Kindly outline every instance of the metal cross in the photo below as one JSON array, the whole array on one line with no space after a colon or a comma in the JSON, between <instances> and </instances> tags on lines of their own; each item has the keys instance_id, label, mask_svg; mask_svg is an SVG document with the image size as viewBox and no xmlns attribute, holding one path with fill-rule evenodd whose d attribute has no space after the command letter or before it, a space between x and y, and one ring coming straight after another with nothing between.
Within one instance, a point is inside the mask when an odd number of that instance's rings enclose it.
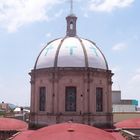
<instances>
[{"instance_id":1,"label":"metal cross","mask_svg":"<svg viewBox=\"0 0 140 140\"><path fill-rule=\"evenodd\" d=\"M70 55L73 55L73 49L78 47L74 46L68 46L65 48L69 48Z\"/></svg>"},{"instance_id":2,"label":"metal cross","mask_svg":"<svg viewBox=\"0 0 140 140\"><path fill-rule=\"evenodd\" d=\"M73 14L73 0L70 0L70 14Z\"/></svg>"},{"instance_id":3,"label":"metal cross","mask_svg":"<svg viewBox=\"0 0 140 140\"><path fill-rule=\"evenodd\" d=\"M49 51L49 50L53 49L53 46L51 45L47 47L46 46L45 52L46 50L45 57Z\"/></svg>"},{"instance_id":4,"label":"metal cross","mask_svg":"<svg viewBox=\"0 0 140 140\"><path fill-rule=\"evenodd\" d=\"M97 57L98 57L98 54L96 48L95 48L92 46L90 46L90 49L94 52Z\"/></svg>"}]
</instances>

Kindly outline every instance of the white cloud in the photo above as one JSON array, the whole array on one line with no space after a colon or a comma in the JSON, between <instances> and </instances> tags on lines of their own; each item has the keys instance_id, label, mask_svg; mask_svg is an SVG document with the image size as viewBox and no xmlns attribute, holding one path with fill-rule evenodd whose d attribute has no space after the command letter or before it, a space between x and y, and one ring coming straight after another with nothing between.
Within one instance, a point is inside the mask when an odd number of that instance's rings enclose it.
<instances>
[{"instance_id":1,"label":"white cloud","mask_svg":"<svg viewBox=\"0 0 140 140\"><path fill-rule=\"evenodd\" d=\"M139 86L140 82L140 73L137 74L132 77L132 81L130 82L133 82L134 84L134 82L138 84Z\"/></svg>"},{"instance_id":2,"label":"white cloud","mask_svg":"<svg viewBox=\"0 0 140 140\"><path fill-rule=\"evenodd\" d=\"M51 33L47 33L45 36L48 38L49 38L53 35Z\"/></svg>"},{"instance_id":3,"label":"white cloud","mask_svg":"<svg viewBox=\"0 0 140 140\"><path fill-rule=\"evenodd\" d=\"M140 68L138 69L137 69L135 73L133 75L128 82L128 88L129 86L128 90L134 91L138 91L140 94L140 85L139 87L140 83Z\"/></svg>"},{"instance_id":4,"label":"white cloud","mask_svg":"<svg viewBox=\"0 0 140 140\"><path fill-rule=\"evenodd\" d=\"M138 68L137 70L136 68L136 73L139 73L140 75L140 68Z\"/></svg>"},{"instance_id":5,"label":"white cloud","mask_svg":"<svg viewBox=\"0 0 140 140\"><path fill-rule=\"evenodd\" d=\"M129 46L127 44L123 43L119 43L115 45L112 47L113 52L114 51L120 51L124 50Z\"/></svg>"},{"instance_id":6,"label":"white cloud","mask_svg":"<svg viewBox=\"0 0 140 140\"><path fill-rule=\"evenodd\" d=\"M62 15L63 11L61 8L60 11L59 11L53 16L56 17L60 17Z\"/></svg>"},{"instance_id":7,"label":"white cloud","mask_svg":"<svg viewBox=\"0 0 140 140\"><path fill-rule=\"evenodd\" d=\"M139 35L135 35L131 38L134 38L132 39L138 41L139 39Z\"/></svg>"},{"instance_id":8,"label":"white cloud","mask_svg":"<svg viewBox=\"0 0 140 140\"><path fill-rule=\"evenodd\" d=\"M130 81L130 84L134 84L139 86L140 82L140 68L139 68L137 69L136 70L136 71L134 75L132 77Z\"/></svg>"},{"instance_id":9,"label":"white cloud","mask_svg":"<svg viewBox=\"0 0 140 140\"><path fill-rule=\"evenodd\" d=\"M0 0L0 26L4 27L5 28L10 32L16 31L18 28L24 25L37 21L49 20L48 11L55 5L63 2L65 0ZM59 11L59 15L56 15L56 17L60 15L61 14Z\"/></svg>"},{"instance_id":10,"label":"white cloud","mask_svg":"<svg viewBox=\"0 0 140 140\"><path fill-rule=\"evenodd\" d=\"M86 19L87 18L89 17L87 13L83 13L85 14L83 15Z\"/></svg>"},{"instance_id":11,"label":"white cloud","mask_svg":"<svg viewBox=\"0 0 140 140\"><path fill-rule=\"evenodd\" d=\"M121 71L121 67L119 66L115 66L111 68L112 72L115 73L119 73Z\"/></svg>"},{"instance_id":12,"label":"white cloud","mask_svg":"<svg viewBox=\"0 0 140 140\"><path fill-rule=\"evenodd\" d=\"M122 8L130 6L134 1L135 0L91 0L89 4L89 10L94 11L106 12L110 12L115 9L120 8Z\"/></svg>"},{"instance_id":13,"label":"white cloud","mask_svg":"<svg viewBox=\"0 0 140 140\"><path fill-rule=\"evenodd\" d=\"M140 97L139 95L140 93L140 69L137 69L136 71L130 79L131 80L128 80L126 88L125 86L125 91L127 95L129 95L130 98L138 99L139 101Z\"/></svg>"}]
</instances>

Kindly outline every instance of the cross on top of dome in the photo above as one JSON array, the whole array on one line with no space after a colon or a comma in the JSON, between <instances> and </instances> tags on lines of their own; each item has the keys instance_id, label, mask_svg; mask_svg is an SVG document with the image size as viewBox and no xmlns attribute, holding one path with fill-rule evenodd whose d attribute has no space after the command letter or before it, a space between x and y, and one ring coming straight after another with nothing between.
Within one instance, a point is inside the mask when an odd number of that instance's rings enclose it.
<instances>
[{"instance_id":1,"label":"cross on top of dome","mask_svg":"<svg viewBox=\"0 0 140 140\"><path fill-rule=\"evenodd\" d=\"M73 13L73 0L70 0L70 15L74 14Z\"/></svg>"}]
</instances>

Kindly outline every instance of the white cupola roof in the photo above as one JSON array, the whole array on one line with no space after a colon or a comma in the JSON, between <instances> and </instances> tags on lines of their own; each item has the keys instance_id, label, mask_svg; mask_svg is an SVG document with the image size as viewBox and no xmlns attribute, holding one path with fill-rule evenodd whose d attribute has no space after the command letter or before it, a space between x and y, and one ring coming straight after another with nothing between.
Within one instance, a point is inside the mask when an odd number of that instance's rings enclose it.
<instances>
[{"instance_id":1,"label":"white cupola roof","mask_svg":"<svg viewBox=\"0 0 140 140\"><path fill-rule=\"evenodd\" d=\"M66 17L67 23L67 27L66 36L63 38L57 39L50 42L46 45L40 53L36 61L35 65L35 69L53 68L56 67L71 67L90 68L94 68L108 70L108 65L106 60L103 54L94 42L78 37L76 31L76 22L77 18L74 14L70 14L70 15Z\"/></svg>"}]
</instances>

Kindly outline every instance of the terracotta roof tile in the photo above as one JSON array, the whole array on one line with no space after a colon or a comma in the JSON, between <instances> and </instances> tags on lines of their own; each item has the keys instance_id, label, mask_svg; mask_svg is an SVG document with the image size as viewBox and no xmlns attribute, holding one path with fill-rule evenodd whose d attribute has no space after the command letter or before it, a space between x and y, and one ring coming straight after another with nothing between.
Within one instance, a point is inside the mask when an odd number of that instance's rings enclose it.
<instances>
[{"instance_id":1,"label":"terracotta roof tile","mask_svg":"<svg viewBox=\"0 0 140 140\"><path fill-rule=\"evenodd\" d=\"M118 132L110 132L111 135L117 139L115 140L127 140Z\"/></svg>"},{"instance_id":2,"label":"terracotta roof tile","mask_svg":"<svg viewBox=\"0 0 140 140\"><path fill-rule=\"evenodd\" d=\"M0 130L6 130L4 131L14 130L21 131L29 129L28 128L28 124L25 122L20 120L9 118L0 118Z\"/></svg>"},{"instance_id":3,"label":"terracotta roof tile","mask_svg":"<svg viewBox=\"0 0 140 140\"><path fill-rule=\"evenodd\" d=\"M61 123L63 124L58 124L43 128L38 130L34 132L29 136L29 140L63 140L61 139L70 140L116 140L112 135L105 131L97 128L86 125L74 123Z\"/></svg>"},{"instance_id":4,"label":"terracotta roof tile","mask_svg":"<svg viewBox=\"0 0 140 140\"><path fill-rule=\"evenodd\" d=\"M14 136L13 136L12 140L29 140L29 135L35 131L31 130L27 130L29 131L24 131Z\"/></svg>"},{"instance_id":5,"label":"terracotta roof tile","mask_svg":"<svg viewBox=\"0 0 140 140\"><path fill-rule=\"evenodd\" d=\"M115 127L120 128L140 128L140 118L133 118L135 119L130 119L119 122L115 124Z\"/></svg>"}]
</instances>

